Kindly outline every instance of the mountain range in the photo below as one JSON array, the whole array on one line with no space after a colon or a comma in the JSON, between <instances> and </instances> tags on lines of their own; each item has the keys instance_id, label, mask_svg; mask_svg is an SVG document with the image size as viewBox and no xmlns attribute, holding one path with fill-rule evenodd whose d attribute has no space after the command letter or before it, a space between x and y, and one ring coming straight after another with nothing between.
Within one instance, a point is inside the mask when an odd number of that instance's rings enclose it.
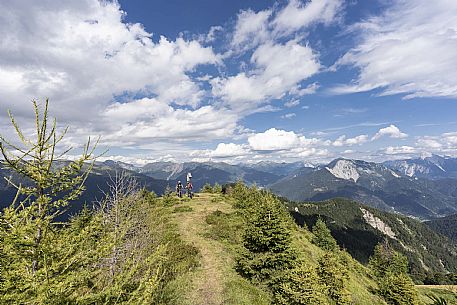
<instances>
[{"instance_id":1,"label":"mountain range","mask_svg":"<svg viewBox=\"0 0 457 305\"><path fill-rule=\"evenodd\" d=\"M278 195L293 201L320 201L338 197L345 197L376 208L390 212L398 213L424 220L434 219L457 213L457 158L432 155L415 159L389 161L380 163L338 158L327 164L315 165L303 162L283 163L265 161L249 164L231 164L220 162L187 162L183 163L169 162L155 162L140 166L118 161L109 160L96 163L87 183L87 191L80 202L89 202L102 195L110 179L116 172L123 171L135 177L142 185L158 194L162 194L168 185L172 190L178 180L185 181L187 173L192 172L194 191L200 190L204 184L224 184L241 180L248 184L255 184L260 187L269 189ZM2 179L0 183L0 208L11 202L15 191ZM12 175L8 170L0 169L0 176Z\"/></svg>"},{"instance_id":2,"label":"mountain range","mask_svg":"<svg viewBox=\"0 0 457 305\"><path fill-rule=\"evenodd\" d=\"M135 178L139 185L159 195L163 194L167 188L174 190L177 180L185 181L187 173L191 172L193 176L193 183L194 191L199 191L207 182L213 185L217 183L222 184L242 180L249 184L256 184L262 187L269 185L286 176L291 172L305 166L303 162L287 163L261 162L257 164L235 165L211 162L204 163L192 162L181 163L165 162L158 162L147 164L142 167L119 161L108 160L101 162L96 162L85 184L86 190L76 203L71 206L66 214L68 215L77 213L85 203L90 207L93 201L102 199L117 173L123 172L127 175ZM9 205L17 194L15 188L7 183L4 177L11 177L13 181L27 185L27 181L10 171L0 164L0 210ZM57 166L66 161L57 161Z\"/></svg>"},{"instance_id":3,"label":"mountain range","mask_svg":"<svg viewBox=\"0 0 457 305\"><path fill-rule=\"evenodd\" d=\"M294 201L319 201L339 197L349 198L370 206L390 212L397 212L422 219L429 219L457 213L457 179L448 178L442 179L429 179L406 175L381 163L368 162L359 160L337 159L328 164L285 177L269 186L273 192Z\"/></svg>"},{"instance_id":4,"label":"mountain range","mask_svg":"<svg viewBox=\"0 0 457 305\"><path fill-rule=\"evenodd\" d=\"M184 181L188 172L193 174L194 191L198 191L207 183L215 183L224 184L241 180L248 184L255 184L262 188L267 188L282 197L296 221L311 228L318 217L324 219L338 243L360 262L366 263L376 244L386 239L398 250L408 256L412 274L420 281L425 274L457 272L457 247L456 243L457 213L457 180L454 176L454 163L457 159L446 157L433 156L424 158L377 163L339 158L327 164L315 165L302 162L288 163L262 162L254 164L230 164L219 162L189 162L185 163L163 162L151 163L141 167L122 162L109 160L96 163L86 182L86 190L83 196L65 212L64 217L76 214L86 204L90 207L95 200L101 200L109 189L109 185L116 174L122 172L136 179L139 185L159 195L163 194L167 187L172 189L178 180ZM15 189L0 179L0 210L10 204L15 194ZM8 170L0 167L0 176L11 177L14 181L27 182ZM439 160L442 174L438 175L437 164ZM404 164L417 170L407 170ZM418 220L432 220L424 222Z\"/></svg>"},{"instance_id":5,"label":"mountain range","mask_svg":"<svg viewBox=\"0 0 457 305\"><path fill-rule=\"evenodd\" d=\"M158 162L150 163L140 167L125 163L112 161L106 161L100 164L104 166L122 168L149 177L163 181L167 181L172 186L179 180L185 180L186 174L191 171L193 178L194 189L198 190L206 183L212 184L217 183L222 184L242 180L246 183L270 189L277 194L294 201L319 201L339 197L345 197L376 208L390 212L399 213L425 220L437 218L457 213L457 158L445 156L432 155L419 158L390 161L379 163L339 158L334 160L327 164L315 165L303 162L281 163L265 161L249 164L229 164L221 162L187 162L183 163L167 162Z\"/></svg>"},{"instance_id":6,"label":"mountain range","mask_svg":"<svg viewBox=\"0 0 457 305\"><path fill-rule=\"evenodd\" d=\"M98 164L102 166L108 166L114 168L120 168L138 173L156 179L168 181L174 185L178 180L185 181L187 173L192 173L193 177L193 185L195 190L201 189L205 183L213 184L217 183L222 184L242 180L248 184L256 184L262 187L268 186L282 178L283 178L295 171L304 168L309 165L302 162L288 163L262 162L254 164L236 164L236 165L220 162L187 162L183 163L165 162L156 162L147 164L141 167L138 167L122 162L107 160Z\"/></svg>"}]
</instances>

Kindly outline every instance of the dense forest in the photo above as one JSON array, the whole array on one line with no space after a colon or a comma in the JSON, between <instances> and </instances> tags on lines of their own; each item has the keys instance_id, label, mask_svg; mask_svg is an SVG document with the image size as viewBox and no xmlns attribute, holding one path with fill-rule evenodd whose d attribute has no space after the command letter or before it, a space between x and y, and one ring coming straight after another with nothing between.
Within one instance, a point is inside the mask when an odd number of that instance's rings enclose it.
<instances>
[{"instance_id":1,"label":"dense forest","mask_svg":"<svg viewBox=\"0 0 457 305\"><path fill-rule=\"evenodd\" d=\"M457 214L452 214L454 215L451 215L436 219L429 221L426 222L427 225L434 230L446 236L447 236L455 242L457 243Z\"/></svg>"}]
</instances>

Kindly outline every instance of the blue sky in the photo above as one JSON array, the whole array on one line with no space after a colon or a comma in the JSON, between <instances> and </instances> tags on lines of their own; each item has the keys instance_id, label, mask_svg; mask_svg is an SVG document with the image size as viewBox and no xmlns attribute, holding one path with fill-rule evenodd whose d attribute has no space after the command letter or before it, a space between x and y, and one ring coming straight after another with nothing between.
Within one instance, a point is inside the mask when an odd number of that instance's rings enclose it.
<instances>
[{"instance_id":1,"label":"blue sky","mask_svg":"<svg viewBox=\"0 0 457 305\"><path fill-rule=\"evenodd\" d=\"M101 147L110 149L105 157L139 164L158 160L252 162L264 160L325 162L340 157L380 160L412 157L432 153L456 155L457 143L457 20L457 2L448 0L350 1L337 0L241 1L139 1L100 2L96 0L27 2L6 0L1 2L0 33L4 43L0 44L0 126L7 136L13 136L5 116L10 108L30 131L31 99L50 97L52 112L62 126L69 125L70 131L64 144L79 147L88 136L101 136Z\"/></svg>"}]
</instances>

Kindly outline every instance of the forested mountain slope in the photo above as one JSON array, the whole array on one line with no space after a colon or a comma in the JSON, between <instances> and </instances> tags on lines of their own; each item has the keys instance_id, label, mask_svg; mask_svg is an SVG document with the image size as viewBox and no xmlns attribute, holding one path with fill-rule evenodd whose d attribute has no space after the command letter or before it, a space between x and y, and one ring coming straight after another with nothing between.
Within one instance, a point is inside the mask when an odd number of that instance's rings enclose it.
<instances>
[{"instance_id":1,"label":"forested mountain slope","mask_svg":"<svg viewBox=\"0 0 457 305\"><path fill-rule=\"evenodd\" d=\"M433 231L426 224L405 216L384 212L346 199L337 198L322 202L286 203L297 222L310 228L314 225L318 218L322 218L326 223L340 246L346 249L355 258L363 263L367 263L376 245L386 239L398 251L408 257L411 272L417 281L424 280L427 274L432 274L438 272L449 273L447 272L457 273L457 245L446 237Z\"/></svg>"},{"instance_id":2,"label":"forested mountain slope","mask_svg":"<svg viewBox=\"0 0 457 305\"><path fill-rule=\"evenodd\" d=\"M452 214L454 215L451 215L440 218L425 222L426 226L427 225L433 230L439 233L448 237L452 240L457 243L457 214Z\"/></svg>"}]
</instances>

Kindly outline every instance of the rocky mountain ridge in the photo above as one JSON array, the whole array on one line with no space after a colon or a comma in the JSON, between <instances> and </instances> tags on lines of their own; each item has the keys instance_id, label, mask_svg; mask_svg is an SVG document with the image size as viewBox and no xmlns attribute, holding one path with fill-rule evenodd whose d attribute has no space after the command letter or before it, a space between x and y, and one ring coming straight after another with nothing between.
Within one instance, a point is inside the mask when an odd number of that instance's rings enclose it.
<instances>
[{"instance_id":1,"label":"rocky mountain ridge","mask_svg":"<svg viewBox=\"0 0 457 305\"><path fill-rule=\"evenodd\" d=\"M396 212L422 219L429 219L457 213L457 179L427 179L405 175L380 163L339 158L324 166L319 166L309 171L294 175L290 175L269 186L272 191L291 200L298 201L319 201L339 197L345 197L390 212Z\"/></svg>"}]
</instances>

